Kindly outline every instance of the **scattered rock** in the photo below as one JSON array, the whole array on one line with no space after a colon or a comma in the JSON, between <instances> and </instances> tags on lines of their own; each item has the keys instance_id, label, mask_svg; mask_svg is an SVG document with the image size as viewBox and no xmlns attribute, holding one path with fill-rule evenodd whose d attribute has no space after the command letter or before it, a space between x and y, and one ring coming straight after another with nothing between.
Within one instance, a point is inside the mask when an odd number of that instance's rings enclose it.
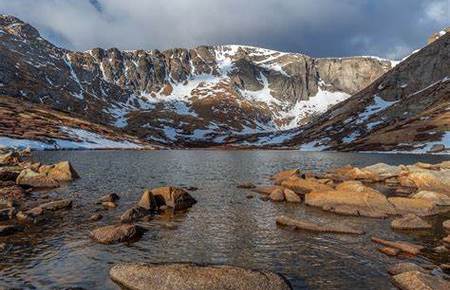
<instances>
[{"instance_id":1,"label":"scattered rock","mask_svg":"<svg viewBox=\"0 0 450 290\"><path fill-rule=\"evenodd\" d=\"M102 219L103 217L103 215L98 213L96 213L92 215L89 218L90 221L98 221Z\"/></svg>"},{"instance_id":2,"label":"scattered rock","mask_svg":"<svg viewBox=\"0 0 450 290\"><path fill-rule=\"evenodd\" d=\"M299 177L295 176L292 176L285 180L281 183L282 186L292 190L297 193L302 194L308 193L312 191L331 191L334 189L330 186L317 181L315 178L311 178L303 179Z\"/></svg>"},{"instance_id":3,"label":"scattered rock","mask_svg":"<svg viewBox=\"0 0 450 290\"><path fill-rule=\"evenodd\" d=\"M391 256L397 256L400 252L400 250L395 248L388 247L384 247L382 248L378 248L378 251L386 255Z\"/></svg>"},{"instance_id":4,"label":"scattered rock","mask_svg":"<svg viewBox=\"0 0 450 290\"><path fill-rule=\"evenodd\" d=\"M97 202L100 203L107 202L111 202L115 203L116 201L120 200L120 196L115 193L112 193L105 195L99 198Z\"/></svg>"},{"instance_id":5,"label":"scattered rock","mask_svg":"<svg viewBox=\"0 0 450 290\"><path fill-rule=\"evenodd\" d=\"M152 211L152 210L156 210L158 207L157 201L156 201L152 192L148 190L145 190L141 197L140 201L138 203L138 207L144 208L144 209Z\"/></svg>"},{"instance_id":6,"label":"scattered rock","mask_svg":"<svg viewBox=\"0 0 450 290\"><path fill-rule=\"evenodd\" d=\"M75 179L79 178L79 177L78 173L74 170L70 162L66 161L64 161L51 165L42 165L39 169L39 173L47 176L59 182L67 182L72 181Z\"/></svg>"},{"instance_id":7,"label":"scattered rock","mask_svg":"<svg viewBox=\"0 0 450 290\"><path fill-rule=\"evenodd\" d=\"M341 224L337 225L321 225L307 221L292 218L284 216L279 216L276 220L276 224L287 226L292 226L296 229L301 230L330 233L347 234L355 234L360 235L365 233L360 230L356 230Z\"/></svg>"},{"instance_id":8,"label":"scattered rock","mask_svg":"<svg viewBox=\"0 0 450 290\"><path fill-rule=\"evenodd\" d=\"M24 230L24 227L19 225L0 225L0 236L8 236Z\"/></svg>"},{"instance_id":9,"label":"scattered rock","mask_svg":"<svg viewBox=\"0 0 450 290\"><path fill-rule=\"evenodd\" d=\"M256 188L256 187L253 183L247 182L246 183L242 183L237 186L237 188L250 189Z\"/></svg>"},{"instance_id":10,"label":"scattered rock","mask_svg":"<svg viewBox=\"0 0 450 290\"><path fill-rule=\"evenodd\" d=\"M287 189L284 189L284 195L287 202L297 203L301 203L301 199L299 195L293 191L289 189L285 188Z\"/></svg>"},{"instance_id":11,"label":"scattered rock","mask_svg":"<svg viewBox=\"0 0 450 290\"><path fill-rule=\"evenodd\" d=\"M107 202L103 202L101 203L104 208L110 209L117 208L117 204L115 202L111 202L109 201Z\"/></svg>"},{"instance_id":12,"label":"scattered rock","mask_svg":"<svg viewBox=\"0 0 450 290\"><path fill-rule=\"evenodd\" d=\"M450 289L450 282L446 281L440 277L434 276L417 271L411 271L392 276L393 284L402 290L415 290L419 289L442 290L446 290Z\"/></svg>"},{"instance_id":13,"label":"scattered rock","mask_svg":"<svg viewBox=\"0 0 450 290\"><path fill-rule=\"evenodd\" d=\"M413 244L408 242L398 241L390 241L381 239L376 237L372 237L371 240L376 243L382 244L389 247L398 249L404 252L415 255L419 254L424 247L422 246Z\"/></svg>"},{"instance_id":14,"label":"scattered rock","mask_svg":"<svg viewBox=\"0 0 450 290\"><path fill-rule=\"evenodd\" d=\"M146 216L150 214L149 210L146 209L138 206L129 209L126 211L121 215L120 219L122 223L129 223L137 220Z\"/></svg>"},{"instance_id":15,"label":"scattered rock","mask_svg":"<svg viewBox=\"0 0 450 290\"><path fill-rule=\"evenodd\" d=\"M90 232L90 237L95 241L99 243L106 244L111 244L124 242L133 241L141 236L143 232L143 228L135 225L129 224L122 224L120 225L113 225L101 227L94 230Z\"/></svg>"},{"instance_id":16,"label":"scattered rock","mask_svg":"<svg viewBox=\"0 0 450 290\"><path fill-rule=\"evenodd\" d=\"M181 188L168 186L166 187L161 187L152 189L151 191L155 199L158 206L165 205L174 209L175 210L181 210L189 208L193 206L197 202L188 192Z\"/></svg>"},{"instance_id":17,"label":"scattered rock","mask_svg":"<svg viewBox=\"0 0 450 290\"><path fill-rule=\"evenodd\" d=\"M274 190L279 189L283 190L283 187L275 185L276 186L258 186L252 189L252 191L253 191L260 194L266 195L270 195Z\"/></svg>"},{"instance_id":18,"label":"scattered rock","mask_svg":"<svg viewBox=\"0 0 450 290\"><path fill-rule=\"evenodd\" d=\"M275 189L269 196L271 200L277 202L284 201L285 197L282 189Z\"/></svg>"},{"instance_id":19,"label":"scattered rock","mask_svg":"<svg viewBox=\"0 0 450 290\"><path fill-rule=\"evenodd\" d=\"M259 289L274 290L287 290L292 288L287 280L280 275L271 272L251 270L232 266L218 265L211 266L188 264L119 264L112 267L110 271L110 276L113 281L126 288L140 290L148 290L152 289L169 290L175 289L180 290L196 289L197 290L220 290L224 289L247 290Z\"/></svg>"},{"instance_id":20,"label":"scattered rock","mask_svg":"<svg viewBox=\"0 0 450 290\"><path fill-rule=\"evenodd\" d=\"M416 199L422 199L429 200L436 204L437 205L446 206L450 206L450 196L448 196L444 194L430 191L421 191L417 193L412 195L411 198Z\"/></svg>"},{"instance_id":21,"label":"scattered rock","mask_svg":"<svg viewBox=\"0 0 450 290\"><path fill-rule=\"evenodd\" d=\"M312 192L305 195L305 204L312 206L320 207L324 210L341 214L372 217L383 218L396 213L395 209L383 194L373 190L368 190L363 192L341 191Z\"/></svg>"},{"instance_id":22,"label":"scattered rock","mask_svg":"<svg viewBox=\"0 0 450 290\"><path fill-rule=\"evenodd\" d=\"M392 266L388 268L388 273L391 275L397 275L405 272L416 271L427 273L427 271L421 267L413 263L407 262L403 262L405 263L399 263Z\"/></svg>"},{"instance_id":23,"label":"scattered rock","mask_svg":"<svg viewBox=\"0 0 450 290\"><path fill-rule=\"evenodd\" d=\"M52 188L59 187L59 183L54 179L44 174L38 173L30 169L23 169L17 178L16 182L17 184L39 188Z\"/></svg>"},{"instance_id":24,"label":"scattered rock","mask_svg":"<svg viewBox=\"0 0 450 290\"><path fill-rule=\"evenodd\" d=\"M287 179L293 176L297 176L300 172L299 169L292 169L288 170L282 171L272 176L271 178L274 182L277 185L281 185L282 182Z\"/></svg>"},{"instance_id":25,"label":"scattered rock","mask_svg":"<svg viewBox=\"0 0 450 290\"><path fill-rule=\"evenodd\" d=\"M393 229L408 230L417 230L430 229L433 227L428 223L426 222L415 214L408 214L400 218L395 219L391 222L391 226Z\"/></svg>"},{"instance_id":26,"label":"scattered rock","mask_svg":"<svg viewBox=\"0 0 450 290\"><path fill-rule=\"evenodd\" d=\"M388 200L395 208L395 211L399 214L406 214L411 213L415 214L419 216L428 216L435 215L439 212L434 202L424 199L417 199L402 197L389 197Z\"/></svg>"}]
</instances>

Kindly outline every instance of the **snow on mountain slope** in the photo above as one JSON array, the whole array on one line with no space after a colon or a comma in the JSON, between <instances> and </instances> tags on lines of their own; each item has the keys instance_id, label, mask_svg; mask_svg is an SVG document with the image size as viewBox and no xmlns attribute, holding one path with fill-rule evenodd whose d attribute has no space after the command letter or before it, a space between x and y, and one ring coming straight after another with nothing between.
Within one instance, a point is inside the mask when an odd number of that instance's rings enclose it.
<instances>
[{"instance_id":1,"label":"snow on mountain slope","mask_svg":"<svg viewBox=\"0 0 450 290\"><path fill-rule=\"evenodd\" d=\"M0 93L48 105L55 109L76 113L95 123L113 125L141 138L170 145L189 146L210 146L219 143L228 143L242 135L290 129L302 124L307 124L331 106L337 104L365 87L394 66L393 62L373 57L335 58L314 58L298 53L288 53L247 46L232 45L218 46L203 46L191 49L147 50L125 50L95 48L85 52L74 52L56 47L42 38L36 29L12 16L0 16L0 28L4 33L0 34L0 84Z\"/></svg>"}]
</instances>

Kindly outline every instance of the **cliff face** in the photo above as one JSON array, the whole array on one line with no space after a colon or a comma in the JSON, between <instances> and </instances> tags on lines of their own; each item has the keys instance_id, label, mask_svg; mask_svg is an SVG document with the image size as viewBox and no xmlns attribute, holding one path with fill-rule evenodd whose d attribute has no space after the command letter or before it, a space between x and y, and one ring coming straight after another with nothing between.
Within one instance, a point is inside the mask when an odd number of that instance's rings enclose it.
<instances>
[{"instance_id":1,"label":"cliff face","mask_svg":"<svg viewBox=\"0 0 450 290\"><path fill-rule=\"evenodd\" d=\"M282 145L306 148L313 150L364 151L403 151L422 152L435 151L434 147L450 151L450 33L444 34L419 51L410 56L370 85L350 98L338 104L306 126L286 132L269 136L253 137L252 142L257 143L264 139L266 143L273 143L276 138L283 140Z\"/></svg>"},{"instance_id":2,"label":"cliff face","mask_svg":"<svg viewBox=\"0 0 450 290\"><path fill-rule=\"evenodd\" d=\"M113 125L142 138L167 144L202 145L230 142L238 135L291 128L308 123L311 117L323 113L328 107L344 100L368 85L394 66L391 62L369 57L361 57L337 59L316 59L302 54L286 53L246 46L204 46L191 49L172 49L161 52L156 50L148 51L141 50L123 51L113 48L107 50L98 48L83 52L74 52L56 47L41 37L36 29L14 17L0 16L0 94L22 98L29 101L48 105L55 109L71 112L93 122Z\"/></svg>"}]
</instances>

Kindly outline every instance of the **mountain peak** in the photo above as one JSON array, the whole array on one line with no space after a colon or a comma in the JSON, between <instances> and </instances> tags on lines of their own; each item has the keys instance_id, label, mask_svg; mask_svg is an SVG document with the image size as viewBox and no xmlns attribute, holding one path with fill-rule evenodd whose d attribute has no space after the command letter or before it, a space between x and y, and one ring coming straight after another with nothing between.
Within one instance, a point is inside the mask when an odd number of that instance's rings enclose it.
<instances>
[{"instance_id":1,"label":"mountain peak","mask_svg":"<svg viewBox=\"0 0 450 290\"><path fill-rule=\"evenodd\" d=\"M29 39L34 39L40 37L38 30L31 25L22 21L18 18L14 16L8 15L0 15L0 29L8 33L22 38Z\"/></svg>"}]
</instances>

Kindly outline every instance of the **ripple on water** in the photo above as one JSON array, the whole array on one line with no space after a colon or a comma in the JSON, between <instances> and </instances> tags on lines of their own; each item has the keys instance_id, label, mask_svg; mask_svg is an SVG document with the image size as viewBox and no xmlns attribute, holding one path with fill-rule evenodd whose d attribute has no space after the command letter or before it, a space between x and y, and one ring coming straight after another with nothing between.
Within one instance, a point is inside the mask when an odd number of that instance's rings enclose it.
<instances>
[{"instance_id":1,"label":"ripple on water","mask_svg":"<svg viewBox=\"0 0 450 290\"><path fill-rule=\"evenodd\" d=\"M337 153L311 153L292 151L216 151L188 150L151 152L131 151L72 151L36 153L36 158L43 162L55 162L61 160L70 160L83 178L54 191L55 196L75 198L74 208L69 211L58 213L55 218L41 226L31 228L13 238L0 240L14 245L6 257L0 258L0 285L15 286L43 289L79 286L88 289L118 289L108 278L108 269L116 262L171 262L188 261L200 263L223 263L278 272L286 275L297 289L385 289L391 287L384 268L395 261L375 250L377 246L370 241L371 235L422 242L433 245L443 230L438 228L440 220L434 220L435 232L411 235L400 232L391 232L388 220L339 216L301 205L265 202L258 198L246 199L248 191L236 188L237 184L244 181L265 184L273 173L288 168L300 167L308 170L321 171L348 164L360 166L381 162L392 164L408 164L420 161L436 163L449 157L429 156ZM176 214L173 218L163 217L142 224L150 229L139 242L130 245L124 244L105 246L94 243L88 237L88 232L96 227L117 222L118 216L137 201L143 189L168 184L182 186L194 186L200 189L191 194L199 201L187 214ZM317 222L338 222L367 231L365 236L322 234L292 231L275 226L275 217L281 214L310 219ZM120 192L119 208L100 211L104 218L98 222L87 221L89 216L99 210L94 201L108 192Z\"/></svg>"}]
</instances>

